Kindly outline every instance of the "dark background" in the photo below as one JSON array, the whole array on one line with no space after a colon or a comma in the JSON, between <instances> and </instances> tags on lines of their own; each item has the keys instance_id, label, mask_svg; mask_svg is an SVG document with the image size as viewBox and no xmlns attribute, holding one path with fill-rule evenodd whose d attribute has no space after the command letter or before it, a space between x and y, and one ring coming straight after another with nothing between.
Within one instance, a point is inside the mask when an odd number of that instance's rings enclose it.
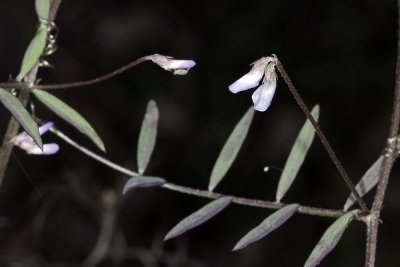
<instances>
[{"instance_id":1,"label":"dark background","mask_svg":"<svg viewBox=\"0 0 400 267\"><path fill-rule=\"evenodd\" d=\"M154 98L160 110L159 133L156 148L147 172L179 184L206 190L210 172L223 144L236 123L251 104L252 90L235 95L228 91L227 86L249 71L249 64L261 57L276 53L310 108L318 102L321 106L320 124L352 178L356 181L378 157L384 145L389 126L394 82L396 39L396 1L289 1L160 1L112 1L63 1L56 22L60 30L57 53L48 59L56 68L42 70L39 75L43 84L75 81L96 77L144 55L159 53L196 61L197 65L187 76L175 77L151 63L145 63L111 80L90 87L53 92L87 118L105 142L108 152L106 157L128 168L136 169L136 146L142 118L148 101ZM0 266L59 266L80 266L92 249L98 237L105 209L100 199L110 190L118 194L116 233L111 249L100 266L302 266L323 232L334 220L297 214L282 227L268 237L239 252L230 252L236 242L253 227L259 224L272 211L233 205L214 219L177 239L162 244L163 236L181 219L206 204L207 200L159 189L148 189L119 196L120 185L128 178L83 155L49 133L43 141L58 141L62 150L53 157L34 157L16 148L0 193ZM276 94L270 109L263 113L257 113L247 139L228 175L218 187L216 191L244 197L273 200L279 176L294 140L305 119L283 81L279 78ZM349 192L320 143L316 140L292 188L284 198L284 202L338 209L342 207ZM4 81L18 73L23 54L36 29L34 1L2 1L0 8L0 80ZM395 166L385 203L379 240L377 266L397 266L400 260L398 170ZM357 222L350 226L336 249L322 262L321 266L362 266L364 262L365 226ZM97 151L89 140L37 103L37 113L42 119L55 121L57 126L80 143ZM0 118L1 128L5 130L9 117L8 111L1 107ZM264 165L274 167L267 173L263 172ZM371 203L371 193L365 199Z\"/></svg>"}]
</instances>

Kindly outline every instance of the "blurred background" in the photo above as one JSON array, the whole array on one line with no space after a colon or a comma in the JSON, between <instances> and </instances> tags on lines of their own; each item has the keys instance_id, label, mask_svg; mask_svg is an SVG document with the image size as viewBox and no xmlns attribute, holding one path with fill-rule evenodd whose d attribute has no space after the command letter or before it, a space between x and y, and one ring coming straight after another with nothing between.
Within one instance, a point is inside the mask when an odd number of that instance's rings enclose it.
<instances>
[{"instance_id":1,"label":"blurred background","mask_svg":"<svg viewBox=\"0 0 400 267\"><path fill-rule=\"evenodd\" d=\"M249 64L261 57L276 54L283 64L309 107L319 103L321 107L321 126L353 180L357 181L381 153L388 132L395 75L396 37L396 1L305 1L179 1L84 0L62 2L56 22L59 28L58 51L48 59L55 69L42 69L39 74L41 84L69 82L92 78L109 72L141 56L158 53L196 61L198 65L185 76L175 76L150 63L145 63L111 80L89 87L52 92L81 113L95 128L106 144L107 158L136 171L136 149L139 130L147 103L152 99L156 101L160 111L159 133L155 150L147 171L148 175L163 177L171 182L206 190L213 165L232 128L251 105L251 90L237 94L230 93L227 87L250 70ZM266 238L239 252L230 252L237 241L273 211L232 205L216 218L176 239L163 243L164 235L183 218L206 204L208 200L159 189L147 189L120 195L121 186L128 178L89 158L50 134L45 134L44 142L59 142L61 151L53 157L30 156L15 148L0 194L0 266L84 266L96 266L88 258L96 244L104 224L110 218L115 219L114 237L106 251L98 266L302 266L325 230L334 220L297 214L283 226ZM233 166L216 191L243 197L273 200L279 177L291 147L305 119L280 77L275 97L269 110L263 113L257 112L247 138ZM293 186L285 197L284 202L336 209L342 208L349 191L319 141L316 139ZM33 1L16 1L4 0L0 9L0 80L5 81L17 74L25 50L36 30L36 18ZM380 232L377 266L397 266L400 260L399 221L399 168L395 165L385 203ZM322 262L321 266L362 266L364 262L365 226L357 222L350 226L336 249ZM57 127L81 144L97 152L92 142L34 100L37 113L42 119L54 121ZM3 135L9 119L9 113L0 106L0 126ZM117 199L112 208L105 202L109 197ZM370 204L372 198L370 193L365 199ZM263 172L264 166L269 166L271 171Z\"/></svg>"}]
</instances>

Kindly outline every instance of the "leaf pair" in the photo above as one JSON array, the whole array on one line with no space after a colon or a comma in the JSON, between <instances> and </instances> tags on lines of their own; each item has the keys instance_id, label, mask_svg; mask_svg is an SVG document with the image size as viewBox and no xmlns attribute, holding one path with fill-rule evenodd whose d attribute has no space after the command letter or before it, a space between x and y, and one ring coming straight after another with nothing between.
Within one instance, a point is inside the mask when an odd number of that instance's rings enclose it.
<instances>
[{"instance_id":1,"label":"leaf pair","mask_svg":"<svg viewBox=\"0 0 400 267\"><path fill-rule=\"evenodd\" d=\"M38 126L33 120L25 108L17 98L7 91L0 88L0 100L5 107L9 110L14 117L24 129L33 139L38 146L43 149L42 141L39 133ZM23 58L20 71L17 77L17 81L21 81L34 66L38 63L39 59L43 52L46 45L47 36L48 32L46 28L47 27L39 26L35 35L28 47ZM50 8L50 0L36 0L35 4L38 17L42 19L47 20L49 16Z\"/></svg>"},{"instance_id":2,"label":"leaf pair","mask_svg":"<svg viewBox=\"0 0 400 267\"><path fill-rule=\"evenodd\" d=\"M87 136L103 151L105 151L104 143L92 127L78 112L56 97L42 90L34 89L33 94L47 107ZM36 122L32 118L18 99L6 90L0 88L0 100L4 106L8 109L25 130L33 139L38 146L42 149L43 145Z\"/></svg>"}]
</instances>

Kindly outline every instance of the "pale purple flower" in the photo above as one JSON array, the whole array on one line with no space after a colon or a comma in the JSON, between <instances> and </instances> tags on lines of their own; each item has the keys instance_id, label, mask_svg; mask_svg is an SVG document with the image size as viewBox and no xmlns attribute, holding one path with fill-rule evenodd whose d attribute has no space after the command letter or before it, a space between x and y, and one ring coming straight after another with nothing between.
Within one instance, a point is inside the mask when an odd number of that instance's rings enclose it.
<instances>
[{"instance_id":1,"label":"pale purple flower","mask_svg":"<svg viewBox=\"0 0 400 267\"><path fill-rule=\"evenodd\" d=\"M256 90L253 94L252 98L254 105L254 109L258 111L266 111L270 105L275 92L277 76L275 71L275 67L277 63L276 57L264 57L254 62L251 70L246 74L238 80L229 86L229 90L234 93L250 89L258 86L261 80L264 76L262 83Z\"/></svg>"},{"instance_id":2,"label":"pale purple flower","mask_svg":"<svg viewBox=\"0 0 400 267\"><path fill-rule=\"evenodd\" d=\"M57 153L59 149L59 145L54 143L46 144L43 145L43 151L39 148L32 138L24 131L19 134L13 138L10 142L11 143L19 147L24 150L29 154L40 155L51 155ZM40 135L42 135L50 129L54 124L53 122L49 122L39 127L39 131Z\"/></svg>"},{"instance_id":3,"label":"pale purple flower","mask_svg":"<svg viewBox=\"0 0 400 267\"><path fill-rule=\"evenodd\" d=\"M186 74L187 71L196 65L195 61L191 60L178 60L174 59L171 57L158 54L154 54L154 55L147 57L153 62L158 65L165 70L170 71L174 71L175 74Z\"/></svg>"}]
</instances>

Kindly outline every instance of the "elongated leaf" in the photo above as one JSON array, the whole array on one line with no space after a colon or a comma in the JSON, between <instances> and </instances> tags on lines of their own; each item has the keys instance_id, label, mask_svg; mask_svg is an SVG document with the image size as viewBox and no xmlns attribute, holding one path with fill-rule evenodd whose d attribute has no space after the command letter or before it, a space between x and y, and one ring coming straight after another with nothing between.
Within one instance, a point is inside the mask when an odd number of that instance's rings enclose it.
<instances>
[{"instance_id":1,"label":"elongated leaf","mask_svg":"<svg viewBox=\"0 0 400 267\"><path fill-rule=\"evenodd\" d=\"M32 91L36 97L45 105L59 116L65 120L72 125L81 132L86 135L103 151L105 151L105 148L103 142L95 131L90 125L80 114L65 103L56 97L42 90L36 89Z\"/></svg>"},{"instance_id":2,"label":"elongated leaf","mask_svg":"<svg viewBox=\"0 0 400 267\"><path fill-rule=\"evenodd\" d=\"M379 180L379 176L381 167L383 162L383 156L380 156L375 162L367 171L360 180L356 186L356 190L360 195L361 197L368 193L371 189L375 187ZM353 194L350 194L344 206L344 211L347 211L356 201L356 200Z\"/></svg>"},{"instance_id":3,"label":"elongated leaf","mask_svg":"<svg viewBox=\"0 0 400 267\"><path fill-rule=\"evenodd\" d=\"M263 238L278 228L290 218L291 218L296 211L299 206L298 204L292 204L278 210L265 219L261 224L254 228L250 231L243 237L239 241L232 250L234 251L242 249L246 247L250 244L255 242Z\"/></svg>"},{"instance_id":4,"label":"elongated leaf","mask_svg":"<svg viewBox=\"0 0 400 267\"><path fill-rule=\"evenodd\" d=\"M167 181L162 178L158 177L144 176L137 176L139 177L134 177L130 178L124 186L123 190L123 194L124 194L133 189L138 188L157 187L162 185L166 183L166 182Z\"/></svg>"},{"instance_id":5,"label":"elongated leaf","mask_svg":"<svg viewBox=\"0 0 400 267\"><path fill-rule=\"evenodd\" d=\"M345 230L355 215L357 211L351 211L346 213L339 218L327 229L322 237L311 253L304 266L307 267L313 267L318 265L324 257L332 251L335 247L339 241L343 234Z\"/></svg>"},{"instance_id":6,"label":"elongated leaf","mask_svg":"<svg viewBox=\"0 0 400 267\"><path fill-rule=\"evenodd\" d=\"M43 146L42 142L37 123L32 119L30 115L25 108L17 98L7 91L1 88L0 89L0 100L5 107L11 112L14 117L24 129L28 135L32 137L36 144L43 150Z\"/></svg>"},{"instance_id":7,"label":"elongated leaf","mask_svg":"<svg viewBox=\"0 0 400 267\"><path fill-rule=\"evenodd\" d=\"M312 143L315 133L314 129L311 123L307 120L299 133L295 142L291 150L288 158L279 181L278 188L276 194L276 198L277 202L281 202L280 201L286 193L292 184L297 175L300 168L303 163L306 156ZM319 113L319 105L316 105L313 109L311 113L315 120L318 121Z\"/></svg>"},{"instance_id":8,"label":"elongated leaf","mask_svg":"<svg viewBox=\"0 0 400 267\"><path fill-rule=\"evenodd\" d=\"M142 124L138 142L137 158L138 162L138 171L141 175L144 172L148 164L156 143L157 127L159 116L159 112L156 104L152 99L148 104L144 118Z\"/></svg>"},{"instance_id":9,"label":"elongated leaf","mask_svg":"<svg viewBox=\"0 0 400 267\"><path fill-rule=\"evenodd\" d=\"M19 81L35 66L39 59L42 54L46 44L47 34L48 33L46 27L42 26L40 26L37 31L36 34L29 45L25 53L22 63L21 67L20 72L17 77L18 82Z\"/></svg>"},{"instance_id":10,"label":"elongated leaf","mask_svg":"<svg viewBox=\"0 0 400 267\"><path fill-rule=\"evenodd\" d=\"M181 221L171 230L168 233L164 239L164 241L174 238L200 225L209 220L219 213L229 205L232 201L232 197L223 197L213 201L205 206L199 210L190 215Z\"/></svg>"},{"instance_id":11,"label":"elongated leaf","mask_svg":"<svg viewBox=\"0 0 400 267\"><path fill-rule=\"evenodd\" d=\"M217 159L212 171L208 188L210 192L215 188L225 175L229 169L236 157L244 141L247 134L254 115L254 111L253 108L250 108L238 123L232 132L225 144Z\"/></svg>"},{"instance_id":12,"label":"elongated leaf","mask_svg":"<svg viewBox=\"0 0 400 267\"><path fill-rule=\"evenodd\" d=\"M48 19L50 10L50 0L36 0L35 2L36 12L39 18L46 20Z\"/></svg>"}]
</instances>

